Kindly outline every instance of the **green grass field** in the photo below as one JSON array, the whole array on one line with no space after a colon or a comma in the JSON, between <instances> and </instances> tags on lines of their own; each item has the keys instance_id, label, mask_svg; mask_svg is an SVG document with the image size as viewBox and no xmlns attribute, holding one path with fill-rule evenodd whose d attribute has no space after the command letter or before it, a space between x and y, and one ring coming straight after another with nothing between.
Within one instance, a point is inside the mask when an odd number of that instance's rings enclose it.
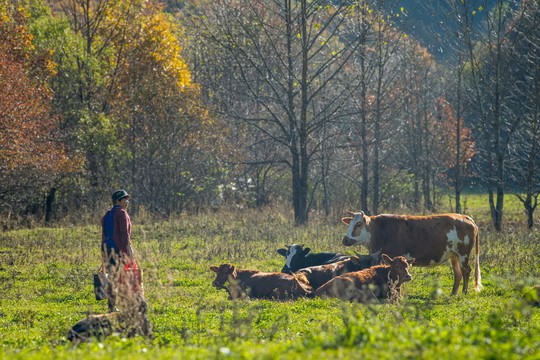
<instances>
[{"instance_id":1,"label":"green grass field","mask_svg":"<svg viewBox=\"0 0 540 360\"><path fill-rule=\"evenodd\" d=\"M404 297L399 304L364 305L336 300L304 299L283 302L263 300L228 301L226 291L216 291L211 285L214 276L208 266L230 262L242 268L254 268L266 271L280 271L284 260L275 250L285 244L299 243L310 246L313 251L340 251L352 254L352 250L340 244L346 228L338 219L318 219L315 214L309 227L293 227L291 214L267 211L210 214L186 217L154 224L134 218L133 241L139 265L144 269L145 294L150 306L149 313L154 329L154 339L126 338L121 334L75 346L65 340L68 329L88 314L106 312L106 301L96 302L93 295L92 276L99 268L100 227L94 226L23 230L0 233L0 359L106 359L110 358L141 359L324 359L450 359L455 358L506 359L540 359L540 308L524 300L523 294L531 285L540 284L540 233L515 224L498 233L491 231L489 219L479 211L477 216L471 199L468 210L480 225L480 261L484 290L478 294L471 289L469 295L449 296L453 280L450 264L429 268L411 268L413 280L404 286ZM366 254L365 248L354 248L360 252Z\"/></svg>"}]
</instances>

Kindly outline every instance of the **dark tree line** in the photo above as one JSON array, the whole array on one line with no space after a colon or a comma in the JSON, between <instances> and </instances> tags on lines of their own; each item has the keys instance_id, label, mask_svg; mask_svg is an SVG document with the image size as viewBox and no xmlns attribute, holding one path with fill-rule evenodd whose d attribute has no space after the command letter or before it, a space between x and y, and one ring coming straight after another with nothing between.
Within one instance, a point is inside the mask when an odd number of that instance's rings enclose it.
<instances>
[{"instance_id":1,"label":"dark tree line","mask_svg":"<svg viewBox=\"0 0 540 360\"><path fill-rule=\"evenodd\" d=\"M28 29L36 53L50 54L51 73L38 78L49 90L40 118L60 145L56 158L70 164L47 169L47 178L14 207L15 189L0 185L0 210L5 214L60 220L67 212L100 213L111 191L120 187L134 193L134 208L165 216L220 204L259 207L280 202L292 208L296 224L308 223L310 210L322 210L328 215L354 209L373 214L390 211L438 212L442 194L450 189L454 195L453 211L462 212L462 192L468 185L487 190L494 228L502 229L504 196L513 193L522 201L531 228L540 191L538 110L540 106L539 29L538 1L519 2L470 0L437 2L434 13L446 26L436 37L452 49L443 61L434 57L408 31L413 25L404 3L365 1L332 2L320 0L235 0L172 2L163 7L136 0L110 0L6 1L0 29L9 34L12 18ZM11 169L5 161L1 176L13 187L22 173L21 184L36 181L44 165L36 162ZM26 76L37 79L35 64L21 63ZM0 48L5 60L7 45L15 38L4 36ZM84 206L74 209L73 197L85 198ZM0 118L6 125L13 118Z\"/></svg>"}]
</instances>

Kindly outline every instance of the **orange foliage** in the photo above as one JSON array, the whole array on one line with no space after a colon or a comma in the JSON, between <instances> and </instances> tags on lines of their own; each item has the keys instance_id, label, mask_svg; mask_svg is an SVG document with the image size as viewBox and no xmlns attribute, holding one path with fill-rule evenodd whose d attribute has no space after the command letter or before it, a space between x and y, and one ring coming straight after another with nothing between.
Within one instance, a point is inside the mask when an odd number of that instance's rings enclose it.
<instances>
[{"instance_id":1,"label":"orange foliage","mask_svg":"<svg viewBox=\"0 0 540 360\"><path fill-rule=\"evenodd\" d=\"M0 167L3 177L9 177L10 171L18 171L28 168L32 168L40 172L51 171L55 173L68 171L78 164L79 160L71 160L58 138L58 133L55 127L55 120L50 114L51 91L45 82L54 71L54 65L50 60L50 53L39 54L33 53L32 37L26 28L27 16L24 11L20 9L12 10L0 7Z\"/></svg>"},{"instance_id":2,"label":"orange foliage","mask_svg":"<svg viewBox=\"0 0 540 360\"><path fill-rule=\"evenodd\" d=\"M436 105L438 122L436 124L438 133L443 135L438 140L440 148L445 150L440 152L443 163L450 168L455 167L456 163L455 154L457 153L456 130L457 119L453 114L453 109L442 95L437 101ZM475 147L472 138L472 130L464 125L463 119L459 119L460 131L460 160L459 158L460 166L465 167L471 160L475 153Z\"/></svg>"}]
</instances>

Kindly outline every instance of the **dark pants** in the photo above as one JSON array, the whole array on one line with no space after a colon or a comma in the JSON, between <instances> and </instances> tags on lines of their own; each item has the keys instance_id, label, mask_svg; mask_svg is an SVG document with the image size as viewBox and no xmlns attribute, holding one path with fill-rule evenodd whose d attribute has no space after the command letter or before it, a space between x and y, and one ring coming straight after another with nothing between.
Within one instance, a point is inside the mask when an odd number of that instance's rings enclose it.
<instances>
[{"instance_id":1,"label":"dark pants","mask_svg":"<svg viewBox=\"0 0 540 360\"><path fill-rule=\"evenodd\" d=\"M111 312L116 310L116 294L118 290L119 275L119 271L123 265L125 268L125 262L123 261L118 249L113 247L109 247L104 244L102 250L102 254L104 262L105 271L109 274L109 286L107 290L108 306L109 311Z\"/></svg>"}]
</instances>

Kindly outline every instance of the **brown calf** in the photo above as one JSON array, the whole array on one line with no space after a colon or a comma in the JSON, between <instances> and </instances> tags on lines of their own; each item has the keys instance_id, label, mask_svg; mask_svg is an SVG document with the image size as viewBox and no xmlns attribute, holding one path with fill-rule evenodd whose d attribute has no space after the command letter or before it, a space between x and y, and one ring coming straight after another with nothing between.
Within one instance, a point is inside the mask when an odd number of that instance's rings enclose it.
<instances>
[{"instance_id":1,"label":"brown calf","mask_svg":"<svg viewBox=\"0 0 540 360\"><path fill-rule=\"evenodd\" d=\"M229 293L229 300L240 298L246 295L251 298L274 298L279 299L296 298L300 296L307 296L313 294L313 289L308 285L301 283L296 276L282 273L271 273L254 270L244 269L239 269L230 263L226 263L219 266L210 266L210 270L216 273L216 279L211 284L218 289L226 289ZM225 287L226 281L230 284L229 288Z\"/></svg>"},{"instance_id":2,"label":"brown calf","mask_svg":"<svg viewBox=\"0 0 540 360\"><path fill-rule=\"evenodd\" d=\"M355 300L362 302L368 302L374 299L380 299L387 298L390 291L395 290L396 295L399 296L401 292L401 284L411 280L412 277L407 270L414 259L407 260L403 257L399 256L392 259L383 253L382 258L384 265L374 266L370 268L355 272L348 273L334 278L316 290L315 296L320 297L335 297L350 301Z\"/></svg>"},{"instance_id":3,"label":"brown calf","mask_svg":"<svg viewBox=\"0 0 540 360\"><path fill-rule=\"evenodd\" d=\"M308 267L303 269L298 270L295 274L299 277L299 279L310 285L314 289L316 289L335 277L347 273L362 270L377 265L381 263L381 256L380 251L369 255L362 255L356 254L357 256L331 264Z\"/></svg>"}]
</instances>

